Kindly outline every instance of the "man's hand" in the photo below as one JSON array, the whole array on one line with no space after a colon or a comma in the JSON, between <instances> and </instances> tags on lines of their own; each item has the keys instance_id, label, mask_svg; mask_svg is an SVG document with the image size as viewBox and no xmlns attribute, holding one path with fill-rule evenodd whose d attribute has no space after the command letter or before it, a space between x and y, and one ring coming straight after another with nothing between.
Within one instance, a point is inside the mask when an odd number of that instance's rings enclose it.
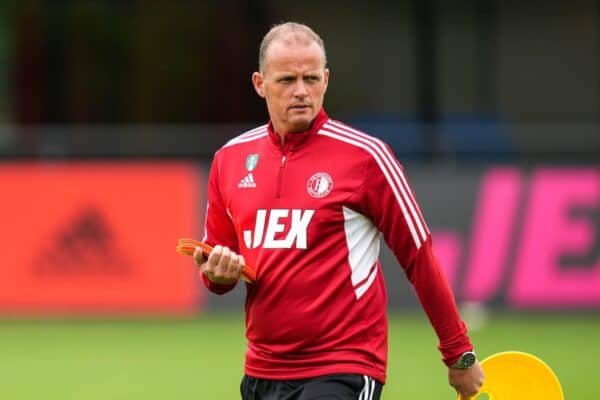
<instances>
[{"instance_id":1,"label":"man's hand","mask_svg":"<svg viewBox=\"0 0 600 400\"><path fill-rule=\"evenodd\" d=\"M468 399L476 394L483 383L484 378L484 374L483 370L478 362L475 362L472 366L466 369L448 368L448 376L450 385L455 388L460 395L462 399Z\"/></svg>"},{"instance_id":2,"label":"man's hand","mask_svg":"<svg viewBox=\"0 0 600 400\"><path fill-rule=\"evenodd\" d=\"M245 265L244 257L231 251L229 248L218 245L216 245L208 257L204 256L201 249L197 247L193 255L195 263L212 283L224 285L231 285L237 282Z\"/></svg>"}]
</instances>

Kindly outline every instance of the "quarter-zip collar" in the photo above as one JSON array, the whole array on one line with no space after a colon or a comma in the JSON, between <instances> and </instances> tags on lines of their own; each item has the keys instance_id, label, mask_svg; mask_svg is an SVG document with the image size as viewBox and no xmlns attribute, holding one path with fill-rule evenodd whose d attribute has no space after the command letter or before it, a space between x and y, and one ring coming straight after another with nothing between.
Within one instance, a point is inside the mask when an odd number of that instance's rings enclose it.
<instances>
[{"instance_id":1,"label":"quarter-zip collar","mask_svg":"<svg viewBox=\"0 0 600 400\"><path fill-rule=\"evenodd\" d=\"M293 133L285 133L284 147L282 149L280 135L274 130L272 121L269 121L268 128L268 133L271 140L277 147L285 152L295 149L302 145L310 138L315 135L329 118L324 109L322 107L315 117L309 130L303 132Z\"/></svg>"}]
</instances>

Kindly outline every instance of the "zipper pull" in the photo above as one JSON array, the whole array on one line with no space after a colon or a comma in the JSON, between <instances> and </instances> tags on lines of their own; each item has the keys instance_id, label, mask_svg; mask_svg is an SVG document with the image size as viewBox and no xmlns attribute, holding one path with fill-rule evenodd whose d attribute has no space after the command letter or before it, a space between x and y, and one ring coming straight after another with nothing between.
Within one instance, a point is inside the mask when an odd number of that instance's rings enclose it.
<instances>
[{"instance_id":1,"label":"zipper pull","mask_svg":"<svg viewBox=\"0 0 600 400\"><path fill-rule=\"evenodd\" d=\"M286 161L287 159L286 155L283 155L281 159L280 169L279 171L277 183L277 187L276 198L279 199L281 195L281 191L282 177L285 166Z\"/></svg>"}]
</instances>

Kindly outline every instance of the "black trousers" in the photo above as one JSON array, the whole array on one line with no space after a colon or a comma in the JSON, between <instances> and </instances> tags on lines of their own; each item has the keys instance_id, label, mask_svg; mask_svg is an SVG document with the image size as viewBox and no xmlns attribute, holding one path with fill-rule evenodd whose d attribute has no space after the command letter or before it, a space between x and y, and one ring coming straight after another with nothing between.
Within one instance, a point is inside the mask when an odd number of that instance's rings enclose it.
<instances>
[{"instance_id":1,"label":"black trousers","mask_svg":"<svg viewBox=\"0 0 600 400\"><path fill-rule=\"evenodd\" d=\"M274 380L260 379L244 375L240 387L241 395L243 400L367 400L380 400L382 384L370 377L356 374L332 374L307 379L291 380Z\"/></svg>"}]
</instances>

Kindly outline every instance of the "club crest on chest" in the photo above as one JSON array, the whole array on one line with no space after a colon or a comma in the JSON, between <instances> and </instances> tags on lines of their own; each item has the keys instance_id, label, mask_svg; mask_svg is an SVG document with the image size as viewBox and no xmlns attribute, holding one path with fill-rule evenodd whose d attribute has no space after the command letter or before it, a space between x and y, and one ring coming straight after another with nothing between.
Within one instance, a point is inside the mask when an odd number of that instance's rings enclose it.
<instances>
[{"instance_id":1,"label":"club crest on chest","mask_svg":"<svg viewBox=\"0 0 600 400\"><path fill-rule=\"evenodd\" d=\"M308 180L307 185L307 190L310 196L317 198L321 198L325 197L332 191L333 185L333 181L331 177L328 173L324 172L317 172L311 176Z\"/></svg>"}]
</instances>

